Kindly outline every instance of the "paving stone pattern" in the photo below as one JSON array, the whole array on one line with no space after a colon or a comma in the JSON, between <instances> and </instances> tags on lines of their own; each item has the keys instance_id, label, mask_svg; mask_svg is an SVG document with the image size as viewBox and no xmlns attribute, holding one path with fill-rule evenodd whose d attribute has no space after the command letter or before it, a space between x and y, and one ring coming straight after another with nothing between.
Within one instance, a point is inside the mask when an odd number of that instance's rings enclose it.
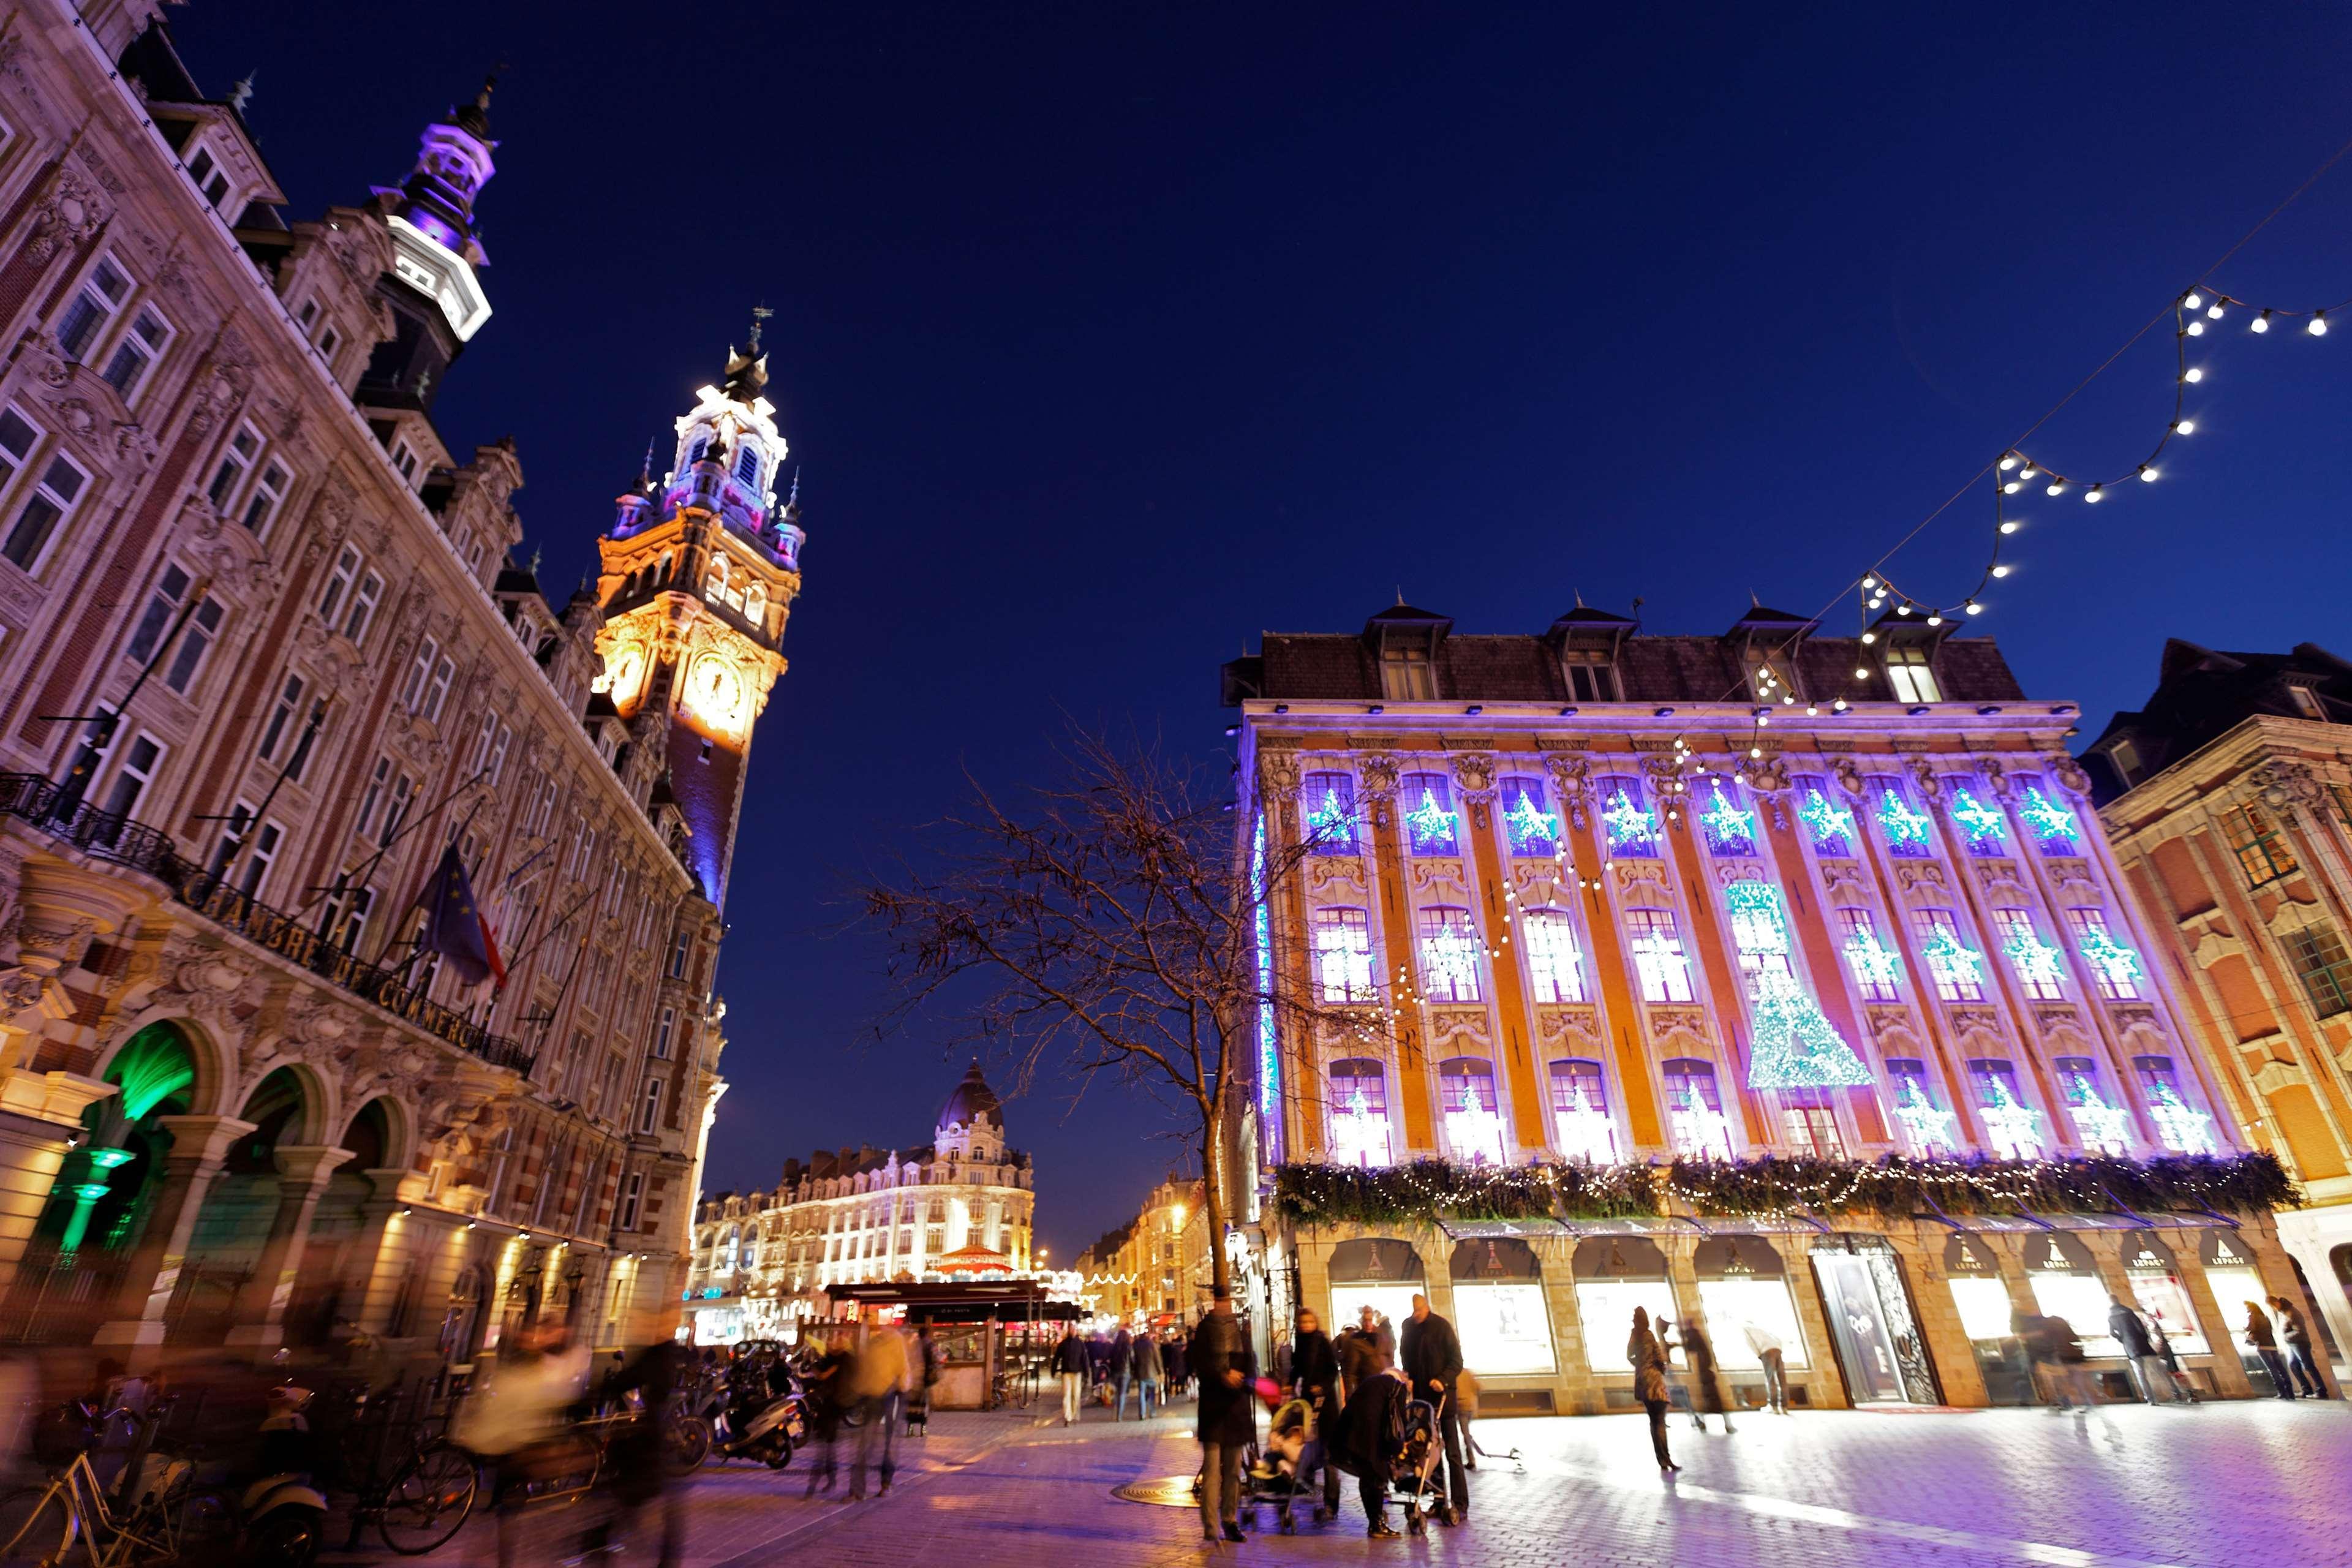
<instances>
[{"instance_id":1,"label":"paving stone pattern","mask_svg":"<svg viewBox=\"0 0 2352 1568\"><path fill-rule=\"evenodd\" d=\"M2352 1563L2352 1509L2342 1481L2352 1463L2352 1405L2252 1401L2158 1409L2117 1405L2084 1416L2030 1411L1891 1414L1830 1412L1744 1418L1736 1436L1700 1435L1678 1416L1672 1439L1685 1469L1672 1485L1660 1480L1640 1415L1485 1421L1477 1436L1494 1454L1473 1479L1472 1519L1458 1530L1433 1526L1426 1542L1367 1542L1350 1483L1339 1522L1287 1537L1253 1532L1243 1546L1204 1547L1193 1511L1116 1500L1115 1487L1193 1469L1188 1408L1153 1423L1110 1424L1097 1411L1076 1430L1002 1416L941 1416L891 1499L855 1505L803 1500L801 1461L782 1477L737 1468L696 1483L688 1568L777 1568L794 1560L857 1568L1148 1568L1218 1559L1305 1564L1387 1560L1537 1568L1674 1563L1772 1568L1932 1565L1936 1568L2309 1568ZM450 1564L488 1563L490 1540L471 1531L436 1558ZM1524 1468L1498 1456L1516 1446Z\"/></svg>"}]
</instances>

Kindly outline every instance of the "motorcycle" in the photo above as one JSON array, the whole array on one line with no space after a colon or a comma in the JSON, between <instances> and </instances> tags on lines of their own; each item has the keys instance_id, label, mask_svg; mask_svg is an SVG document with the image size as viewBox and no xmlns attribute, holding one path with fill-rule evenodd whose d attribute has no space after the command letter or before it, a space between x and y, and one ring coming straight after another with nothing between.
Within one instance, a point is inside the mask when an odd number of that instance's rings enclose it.
<instances>
[{"instance_id":1,"label":"motorcycle","mask_svg":"<svg viewBox=\"0 0 2352 1568\"><path fill-rule=\"evenodd\" d=\"M806 1415L803 1398L796 1382L787 1374L782 1391L772 1391L769 1378L761 1373L731 1377L726 1397L713 1401L709 1450L712 1458L756 1459L777 1470L786 1468L794 1450L806 1441Z\"/></svg>"},{"instance_id":2,"label":"motorcycle","mask_svg":"<svg viewBox=\"0 0 2352 1568\"><path fill-rule=\"evenodd\" d=\"M261 1424L260 1472L237 1499L238 1559L251 1568L309 1568L321 1547L328 1500L312 1481L316 1458L305 1408L313 1397L310 1390L285 1384L269 1391L269 1413Z\"/></svg>"}]
</instances>

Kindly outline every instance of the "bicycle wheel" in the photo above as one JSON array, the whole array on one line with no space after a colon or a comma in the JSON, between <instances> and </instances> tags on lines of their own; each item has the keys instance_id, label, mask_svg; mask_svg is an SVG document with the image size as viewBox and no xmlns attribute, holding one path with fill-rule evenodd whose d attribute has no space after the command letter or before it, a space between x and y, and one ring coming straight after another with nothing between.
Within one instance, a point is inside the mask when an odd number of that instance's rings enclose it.
<instances>
[{"instance_id":1,"label":"bicycle wheel","mask_svg":"<svg viewBox=\"0 0 2352 1568\"><path fill-rule=\"evenodd\" d=\"M0 1561L52 1564L62 1561L70 1541L70 1516L65 1496L59 1488L26 1486L0 1494Z\"/></svg>"},{"instance_id":2,"label":"bicycle wheel","mask_svg":"<svg viewBox=\"0 0 2352 1568\"><path fill-rule=\"evenodd\" d=\"M709 1457L712 1442L712 1433L708 1424L697 1416L682 1415L672 1420L667 1426L664 1458L667 1468L674 1478L689 1474L701 1466Z\"/></svg>"},{"instance_id":3,"label":"bicycle wheel","mask_svg":"<svg viewBox=\"0 0 2352 1568\"><path fill-rule=\"evenodd\" d=\"M379 1534L388 1548L404 1555L422 1554L443 1545L464 1525L474 1507L480 1480L471 1457L449 1443L438 1442L427 1445L392 1479L385 1490L377 1521Z\"/></svg>"}]
</instances>

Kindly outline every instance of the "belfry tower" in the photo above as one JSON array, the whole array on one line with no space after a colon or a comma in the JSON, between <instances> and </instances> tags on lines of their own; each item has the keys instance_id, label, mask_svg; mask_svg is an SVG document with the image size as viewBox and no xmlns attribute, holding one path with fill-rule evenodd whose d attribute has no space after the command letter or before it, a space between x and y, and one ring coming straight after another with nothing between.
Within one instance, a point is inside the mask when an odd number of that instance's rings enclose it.
<instances>
[{"instance_id":1,"label":"belfry tower","mask_svg":"<svg viewBox=\"0 0 2352 1568\"><path fill-rule=\"evenodd\" d=\"M788 447L764 395L766 361L760 345L761 310L743 352L730 351L723 384L698 388L696 405L677 421L674 465L657 482L650 458L636 484L618 498L614 524L597 542L602 563L597 594L606 619L596 639L604 671L601 689L646 744L666 743L667 784L690 835L680 851L712 903L722 907L754 724L786 662L778 650L801 583L798 557L803 538L792 484L780 500L778 483Z\"/></svg>"}]
</instances>

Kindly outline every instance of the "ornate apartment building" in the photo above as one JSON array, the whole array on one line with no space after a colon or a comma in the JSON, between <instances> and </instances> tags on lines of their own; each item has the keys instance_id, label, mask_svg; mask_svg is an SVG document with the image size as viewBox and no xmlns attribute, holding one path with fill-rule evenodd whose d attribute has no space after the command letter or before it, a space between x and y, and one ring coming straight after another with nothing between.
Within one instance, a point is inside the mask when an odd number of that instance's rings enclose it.
<instances>
[{"instance_id":1,"label":"ornate apartment building","mask_svg":"<svg viewBox=\"0 0 2352 1568\"><path fill-rule=\"evenodd\" d=\"M777 1185L770 1191L713 1195L699 1207L688 1291L698 1342L717 1343L745 1337L776 1337L799 1321L834 1316L821 1297L829 1287L970 1274L1025 1273L1033 1268L1034 1172L1029 1156L1006 1145L1002 1105L975 1061L941 1107L930 1145L901 1151L864 1146L786 1160Z\"/></svg>"},{"instance_id":2,"label":"ornate apartment building","mask_svg":"<svg viewBox=\"0 0 2352 1568\"><path fill-rule=\"evenodd\" d=\"M2352 1345L2352 665L2308 643L2284 653L2219 652L2174 639L2165 646L2158 687L2138 711L2119 713L2084 755L2116 853L2210 1051L2223 1105L2251 1142L2273 1152L2302 1184L2310 1205L2278 1215L2279 1236L2313 1287L2337 1346Z\"/></svg>"},{"instance_id":3,"label":"ornate apartment building","mask_svg":"<svg viewBox=\"0 0 2352 1568\"><path fill-rule=\"evenodd\" d=\"M2220 1390L2249 1386L2227 1340L2240 1262L2284 1287L2287 1267L2263 1219L2210 1219L2231 1244L2206 1251L2208 1216L2016 1213L1856 1226L1785 1205L1737 1220L1558 1218L1489 1226L1449 1218L1445 1184L1412 1162L1494 1170L1552 1161L1611 1169L1657 1160L2042 1158L2229 1152L2235 1131L2180 995L2063 749L2077 707L2024 696L1993 644L1942 621L1890 613L1853 637L1757 606L1717 637L1646 635L1632 620L1580 605L1539 635L1462 636L1448 617L1398 605L1351 635L1265 635L1261 652L1224 667L1224 700L1238 709L1243 849L1269 888L1262 963L1322 1013L1310 1027L1268 1007L1256 1076L1256 1139L1264 1165L1395 1168L1413 1224L1272 1225L1274 1313L1286 1293L1344 1321L1367 1302L1399 1321L1414 1289L1449 1308L1490 1391L1531 1408L1612 1407L1632 1398L1621 1349L1632 1303L1678 1320L1704 1311L1727 1367L1754 1371L1739 1327L1753 1320L1785 1340L1801 1395L1817 1404L2014 1398L2001 1358L2012 1306L2068 1316L2104 1355L2108 1290L2162 1308Z\"/></svg>"},{"instance_id":4,"label":"ornate apartment building","mask_svg":"<svg viewBox=\"0 0 2352 1568\"><path fill-rule=\"evenodd\" d=\"M727 867L752 721L776 673L801 534L773 483L785 447L763 399L757 337L680 419L675 468L628 487L604 537L598 589L553 605L509 558L523 468L510 443L453 451L432 417L446 375L491 315L473 207L495 171L488 92L426 127L415 169L363 203L291 223L236 105L200 92L174 53L156 0L30 0L0 16L0 1337L267 1346L332 1316L463 1363L521 1322L563 1317L609 1344L666 1332L677 1317L704 1138L718 1092L723 1005L711 994ZM453 853L476 900L447 918L479 921L501 955L503 986L477 984L419 940Z\"/></svg>"},{"instance_id":5,"label":"ornate apartment building","mask_svg":"<svg viewBox=\"0 0 2352 1568\"><path fill-rule=\"evenodd\" d=\"M1150 1190L1136 1217L1100 1238L1079 1258L1076 1266L1095 1310L1133 1326L1191 1321L1206 1300L1213 1272L1202 1185L1198 1178L1169 1178Z\"/></svg>"}]
</instances>

